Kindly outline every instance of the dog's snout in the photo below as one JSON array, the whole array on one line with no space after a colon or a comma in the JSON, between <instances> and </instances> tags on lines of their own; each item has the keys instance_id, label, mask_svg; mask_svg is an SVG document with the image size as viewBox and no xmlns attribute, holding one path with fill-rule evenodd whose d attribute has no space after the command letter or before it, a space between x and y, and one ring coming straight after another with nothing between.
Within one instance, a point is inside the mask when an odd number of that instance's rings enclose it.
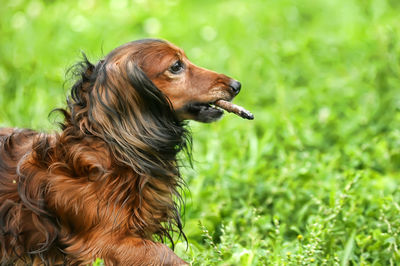
<instances>
[{"instance_id":1,"label":"dog's snout","mask_svg":"<svg viewBox=\"0 0 400 266\"><path fill-rule=\"evenodd\" d=\"M235 80L232 80L229 85L230 86L232 90L235 95L239 93L241 88L241 83Z\"/></svg>"}]
</instances>

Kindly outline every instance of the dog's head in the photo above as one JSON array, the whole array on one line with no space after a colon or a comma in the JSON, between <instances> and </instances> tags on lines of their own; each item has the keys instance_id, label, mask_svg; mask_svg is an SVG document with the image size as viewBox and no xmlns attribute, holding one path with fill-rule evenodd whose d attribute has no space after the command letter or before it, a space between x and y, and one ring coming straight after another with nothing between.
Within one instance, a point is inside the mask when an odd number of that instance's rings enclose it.
<instances>
[{"instance_id":1,"label":"dog's head","mask_svg":"<svg viewBox=\"0 0 400 266\"><path fill-rule=\"evenodd\" d=\"M147 78L165 95L170 102L175 113L179 120L185 120L189 119L204 122L212 122L220 118L223 114L222 110L214 106L214 103L219 100L231 101L239 92L241 88L241 83L225 75L199 67L190 62L183 50L168 42L156 39L146 39L128 43L117 48L110 53L105 59L109 70L113 69L119 73L123 74L125 73L127 77L138 76L138 71L142 71ZM140 89L138 83L134 89Z\"/></svg>"},{"instance_id":2,"label":"dog's head","mask_svg":"<svg viewBox=\"0 0 400 266\"><path fill-rule=\"evenodd\" d=\"M183 122L190 119L202 122L212 122L218 119L224 114L220 108L239 114L242 110L229 102L240 92L241 83L224 75L198 67L191 63L181 49L166 41L151 39L145 39L128 43L113 50L95 65L90 63L87 59L78 64L76 71L79 77L71 89L71 96L68 100L69 111L63 112L66 117L66 122L62 125L64 129L71 125L74 129L78 128L81 133L93 135L101 138L108 143L116 159L139 172L149 173L153 176L167 174L159 173L167 169L160 167L166 161L174 161L177 153L186 147L189 136Z\"/></svg>"}]
</instances>

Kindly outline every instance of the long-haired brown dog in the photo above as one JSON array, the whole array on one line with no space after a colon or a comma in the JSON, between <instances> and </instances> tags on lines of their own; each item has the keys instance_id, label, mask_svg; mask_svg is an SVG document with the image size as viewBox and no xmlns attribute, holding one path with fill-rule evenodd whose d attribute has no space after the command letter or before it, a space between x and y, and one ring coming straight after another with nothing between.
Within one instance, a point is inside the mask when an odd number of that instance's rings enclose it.
<instances>
[{"instance_id":1,"label":"long-haired brown dog","mask_svg":"<svg viewBox=\"0 0 400 266\"><path fill-rule=\"evenodd\" d=\"M180 219L179 188L182 183L178 168L177 153L189 145L190 137L182 121L189 119L205 122L216 121L224 112L212 104L220 100L231 101L240 89L240 83L224 75L197 67L189 61L182 50L166 41L147 39L128 43L117 48L93 66L86 58L80 65L79 79L73 85L66 109L59 109L65 117L60 133L46 134L24 129L0 129L0 264L46 264L87 264L99 257L105 260L106 265L177 265L186 264L165 245L154 241L170 238L173 231L183 232Z\"/></svg>"}]
</instances>

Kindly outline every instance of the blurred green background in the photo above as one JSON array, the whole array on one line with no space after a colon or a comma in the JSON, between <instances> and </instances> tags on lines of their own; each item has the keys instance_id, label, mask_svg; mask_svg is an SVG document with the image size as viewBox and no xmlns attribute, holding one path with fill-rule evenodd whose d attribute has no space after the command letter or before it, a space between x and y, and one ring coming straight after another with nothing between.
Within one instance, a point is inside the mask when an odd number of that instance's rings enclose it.
<instances>
[{"instance_id":1,"label":"blurred green background","mask_svg":"<svg viewBox=\"0 0 400 266\"><path fill-rule=\"evenodd\" d=\"M46 116L53 108L64 106L69 84L63 86L66 70L81 58L82 50L95 62L115 47L129 41L146 37L156 37L166 39L181 47L195 64L232 76L242 82L242 91L234 101L254 112L256 119L248 122L228 113L220 122L208 125L190 122L194 140L194 168L182 170L188 185L186 193L185 231L188 237L188 247L180 239L175 250L183 258L195 265L392 265L400 262L399 244L400 210L399 202L400 132L400 0L297 0L205 1L96 0L80 1L2 0L0 11L0 126L25 127L48 131L57 128Z\"/></svg>"}]
</instances>

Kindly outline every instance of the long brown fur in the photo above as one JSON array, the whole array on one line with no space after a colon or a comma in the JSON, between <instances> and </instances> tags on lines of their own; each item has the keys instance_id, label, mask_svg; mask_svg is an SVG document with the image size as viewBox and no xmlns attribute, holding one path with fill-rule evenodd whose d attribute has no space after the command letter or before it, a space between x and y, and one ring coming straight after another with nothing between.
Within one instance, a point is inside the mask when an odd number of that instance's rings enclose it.
<instances>
[{"instance_id":1,"label":"long brown fur","mask_svg":"<svg viewBox=\"0 0 400 266\"><path fill-rule=\"evenodd\" d=\"M222 111L207 105L221 99L230 101L238 92L241 84L223 75L192 65L181 49L165 41L146 39L128 43L115 49L94 65L86 59L75 69L79 77L71 89L67 109L58 109L65 117L59 133L47 134L25 129L0 128L0 265L19 264L50 265L60 264L73 265L89 264L97 258L102 258L107 265L179 265L186 264L172 250L162 243L166 238L172 239L172 232L183 233L180 217L181 197L179 190L183 182L179 173L178 152L190 148L190 137L183 121L189 119L210 123L221 117Z\"/></svg>"}]
</instances>

